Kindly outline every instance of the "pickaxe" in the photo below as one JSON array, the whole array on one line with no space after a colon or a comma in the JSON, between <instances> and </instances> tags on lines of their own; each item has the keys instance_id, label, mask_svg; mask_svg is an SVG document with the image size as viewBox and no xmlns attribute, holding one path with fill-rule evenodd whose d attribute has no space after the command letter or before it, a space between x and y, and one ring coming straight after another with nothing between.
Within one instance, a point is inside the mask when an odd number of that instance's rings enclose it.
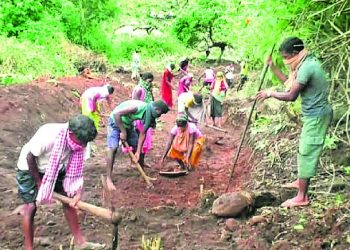
<instances>
[{"instance_id":1,"label":"pickaxe","mask_svg":"<svg viewBox=\"0 0 350 250\"><path fill-rule=\"evenodd\" d=\"M135 163L138 170L143 178L146 182L148 187L153 187L152 181L156 180L156 178L154 178L147 176L141 166L136 159L136 157L132 151L128 150L129 157L131 158L132 162L134 162ZM127 148L130 148L127 142L126 141L122 141L123 146Z\"/></svg>"},{"instance_id":2,"label":"pickaxe","mask_svg":"<svg viewBox=\"0 0 350 250\"><path fill-rule=\"evenodd\" d=\"M111 210L93 205L82 201L79 201L76 205L78 208L89 213L107 220L108 221L113 224L113 233L112 246L112 250L116 250L118 245L118 225L123 217L117 211ZM61 202L66 204L70 204L74 200L66 196L60 194L54 193L53 198Z\"/></svg>"}]
</instances>

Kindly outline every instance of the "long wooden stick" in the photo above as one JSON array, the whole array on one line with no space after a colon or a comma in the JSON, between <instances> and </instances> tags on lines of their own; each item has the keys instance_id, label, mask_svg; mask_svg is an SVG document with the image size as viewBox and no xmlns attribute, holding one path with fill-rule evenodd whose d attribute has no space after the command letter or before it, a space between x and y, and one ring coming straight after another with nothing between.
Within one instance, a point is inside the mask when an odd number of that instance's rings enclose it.
<instances>
[{"instance_id":1,"label":"long wooden stick","mask_svg":"<svg viewBox=\"0 0 350 250\"><path fill-rule=\"evenodd\" d=\"M246 133L250 124L251 118L257 102L257 99L255 98L254 102L249 115L248 120L246 125L241 139L240 144L236 153L236 154L232 168L230 169L230 173L228 182L225 192L227 192L230 185L231 180L237 163L242 146L245 138ZM268 64L265 64L265 66L263 70L263 74L261 78L260 83L258 90L258 93L261 89L269 66ZM275 44L274 44L270 53L270 55L271 57L275 47Z\"/></svg>"},{"instance_id":2,"label":"long wooden stick","mask_svg":"<svg viewBox=\"0 0 350 250\"><path fill-rule=\"evenodd\" d=\"M212 129L226 133L227 133L227 130L208 124L205 124L205 127L212 128Z\"/></svg>"},{"instance_id":3,"label":"long wooden stick","mask_svg":"<svg viewBox=\"0 0 350 250\"><path fill-rule=\"evenodd\" d=\"M117 212L116 211L112 211L108 209L100 207L81 201L77 202L77 207L82 210L107 220L113 223L113 224L117 224L119 223L121 219L121 215ZM67 204L71 203L74 200L66 196L57 193L53 193L53 198Z\"/></svg>"},{"instance_id":4,"label":"long wooden stick","mask_svg":"<svg viewBox=\"0 0 350 250\"><path fill-rule=\"evenodd\" d=\"M135 163L138 170L143 178L146 182L149 187L153 187L153 185L151 181L156 180L156 178L152 178L146 175L142 168L136 159L136 157L133 152L128 150L128 152L129 156L134 163ZM125 141L121 143L127 148L129 148L129 146L127 142Z\"/></svg>"},{"instance_id":5,"label":"long wooden stick","mask_svg":"<svg viewBox=\"0 0 350 250\"><path fill-rule=\"evenodd\" d=\"M200 122L196 122L198 123L193 123L197 125L198 124L202 126L203 126L214 129L215 130L222 132L227 133L227 130L221 128L208 124ZM193 121L188 121L191 122Z\"/></svg>"}]
</instances>

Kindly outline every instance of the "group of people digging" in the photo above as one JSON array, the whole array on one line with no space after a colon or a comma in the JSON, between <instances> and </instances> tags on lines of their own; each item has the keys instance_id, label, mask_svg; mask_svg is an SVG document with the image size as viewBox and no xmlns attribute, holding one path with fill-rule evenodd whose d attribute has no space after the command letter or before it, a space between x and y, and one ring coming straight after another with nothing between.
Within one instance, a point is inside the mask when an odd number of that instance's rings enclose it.
<instances>
[{"instance_id":1,"label":"group of people digging","mask_svg":"<svg viewBox=\"0 0 350 250\"><path fill-rule=\"evenodd\" d=\"M210 116L212 120L214 126L222 127L222 107L224 98L229 87L227 83L223 72L219 71L216 74L213 69L208 66L204 73L199 77L199 81L204 76L205 76L202 87L197 91L201 92L202 88L207 88L210 92ZM173 89L172 81L175 75L174 71L175 67L175 64L169 64L165 69L162 79L161 88L161 96L163 101L171 108L173 105L172 89ZM179 81L177 87L178 104L182 106L182 102L186 97L187 93L192 93L191 90L193 83L193 79L194 77L192 73L187 72L186 75L182 76ZM179 105L179 111L181 108Z\"/></svg>"},{"instance_id":2,"label":"group of people digging","mask_svg":"<svg viewBox=\"0 0 350 250\"><path fill-rule=\"evenodd\" d=\"M23 146L18 160L16 178L20 197L24 203L21 213L23 217L23 229L25 250L33 249L34 227L34 218L37 208L37 203L52 201L53 192L57 192L73 198L73 202L68 205L63 204L64 213L75 241L77 249L96 249L102 246L98 244L87 242L80 231L76 209L76 204L80 200L83 187L84 151L89 142L94 140L99 129L99 112L98 101L109 97L114 91L113 87L109 85L89 89L81 96L82 114L70 119L68 123L51 123L41 126L30 140ZM298 162L298 180L285 186L298 189L297 196L284 202L283 207L305 206L309 204L307 193L310 180L316 173L319 158L321 154L327 130L332 118L332 108L327 101L328 87L325 73L316 57L305 49L303 41L295 36L285 40L280 47L279 51L285 63L290 69L290 73L287 77L280 71L269 56L267 63L272 71L284 84L288 86L285 92L266 90L261 91L255 96L258 100L262 101L268 98L274 98L284 101L295 101L299 95L302 101L303 125L299 143ZM166 114L173 105L172 98L172 87L171 83L174 76L175 65L170 63L164 72L161 85L161 95L163 100L155 101L151 89L153 78L151 73L141 73L139 83L132 92L132 99L119 104L111 111L108 122L107 137L108 152L107 169L107 187L113 191L115 187L112 181L112 172L117 150L121 144L126 141L132 148L124 149L133 151L138 162L144 167L144 155L150 150L152 137L152 130L156 125L157 120L162 114ZM175 159L183 169L190 169L198 164L203 144L205 140L200 130L203 113L203 100L202 95L190 92L192 78L187 68L182 68L181 87L178 92L178 116L171 131L160 163L164 163L167 157ZM206 85L210 85L212 99L211 106L214 125L221 126L221 121L214 118L221 117L223 98L228 87L223 73L218 71L215 75L208 68L208 74L204 81Z\"/></svg>"}]
</instances>

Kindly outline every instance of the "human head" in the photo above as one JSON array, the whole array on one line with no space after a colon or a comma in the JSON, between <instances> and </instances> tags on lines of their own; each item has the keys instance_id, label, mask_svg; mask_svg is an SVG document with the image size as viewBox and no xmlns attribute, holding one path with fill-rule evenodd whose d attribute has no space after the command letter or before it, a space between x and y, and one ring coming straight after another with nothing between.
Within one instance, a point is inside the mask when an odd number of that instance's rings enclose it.
<instances>
[{"instance_id":1,"label":"human head","mask_svg":"<svg viewBox=\"0 0 350 250\"><path fill-rule=\"evenodd\" d=\"M175 68L175 64L173 63L169 63L166 67L167 69L173 71Z\"/></svg>"},{"instance_id":2,"label":"human head","mask_svg":"<svg viewBox=\"0 0 350 250\"><path fill-rule=\"evenodd\" d=\"M300 38L296 37L289 37L283 41L279 48L279 51L282 57L287 60L293 57L298 54L298 53L304 49L304 44L302 40Z\"/></svg>"},{"instance_id":3,"label":"human head","mask_svg":"<svg viewBox=\"0 0 350 250\"><path fill-rule=\"evenodd\" d=\"M182 63L183 62L185 62L189 61L189 58L188 57L185 57L181 58Z\"/></svg>"},{"instance_id":4,"label":"human head","mask_svg":"<svg viewBox=\"0 0 350 250\"><path fill-rule=\"evenodd\" d=\"M179 116L178 116L176 120L176 124L179 129L183 132L186 128L188 123L188 119L187 115L183 114Z\"/></svg>"},{"instance_id":5,"label":"human head","mask_svg":"<svg viewBox=\"0 0 350 250\"><path fill-rule=\"evenodd\" d=\"M194 104L197 105L201 105L202 103L202 95L197 93L197 94L192 95L194 96Z\"/></svg>"},{"instance_id":6,"label":"human head","mask_svg":"<svg viewBox=\"0 0 350 250\"><path fill-rule=\"evenodd\" d=\"M87 143L95 139L97 132L95 125L94 126L94 121L88 117L83 115L79 115L70 119L68 127L70 132L71 132L81 145L85 147Z\"/></svg>"},{"instance_id":7,"label":"human head","mask_svg":"<svg viewBox=\"0 0 350 250\"><path fill-rule=\"evenodd\" d=\"M114 87L110 85L106 85L108 92L110 95L113 94L114 90Z\"/></svg>"},{"instance_id":8,"label":"human head","mask_svg":"<svg viewBox=\"0 0 350 250\"><path fill-rule=\"evenodd\" d=\"M141 79L149 83L151 83L154 79L154 77L152 73L150 72L144 72L146 73L141 73L140 75Z\"/></svg>"},{"instance_id":9,"label":"human head","mask_svg":"<svg viewBox=\"0 0 350 250\"><path fill-rule=\"evenodd\" d=\"M222 71L218 71L216 75L217 78L223 78L224 74Z\"/></svg>"},{"instance_id":10,"label":"human head","mask_svg":"<svg viewBox=\"0 0 350 250\"><path fill-rule=\"evenodd\" d=\"M157 118L161 116L163 114L165 114L169 111L169 107L161 100L157 100L159 101L154 101L152 104L153 109L152 114L155 118Z\"/></svg>"}]
</instances>

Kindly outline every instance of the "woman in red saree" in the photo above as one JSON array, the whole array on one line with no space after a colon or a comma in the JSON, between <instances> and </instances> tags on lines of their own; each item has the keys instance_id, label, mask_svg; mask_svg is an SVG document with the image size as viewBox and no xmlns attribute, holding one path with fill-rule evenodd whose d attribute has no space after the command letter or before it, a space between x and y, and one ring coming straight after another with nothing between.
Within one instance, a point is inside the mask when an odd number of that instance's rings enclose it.
<instances>
[{"instance_id":1,"label":"woman in red saree","mask_svg":"<svg viewBox=\"0 0 350 250\"><path fill-rule=\"evenodd\" d=\"M161 86L161 93L162 99L167 105L170 109L173 105L172 96L172 89L171 82L174 76L173 71L175 69L175 65L173 64L169 64L166 68L163 74Z\"/></svg>"}]
</instances>

